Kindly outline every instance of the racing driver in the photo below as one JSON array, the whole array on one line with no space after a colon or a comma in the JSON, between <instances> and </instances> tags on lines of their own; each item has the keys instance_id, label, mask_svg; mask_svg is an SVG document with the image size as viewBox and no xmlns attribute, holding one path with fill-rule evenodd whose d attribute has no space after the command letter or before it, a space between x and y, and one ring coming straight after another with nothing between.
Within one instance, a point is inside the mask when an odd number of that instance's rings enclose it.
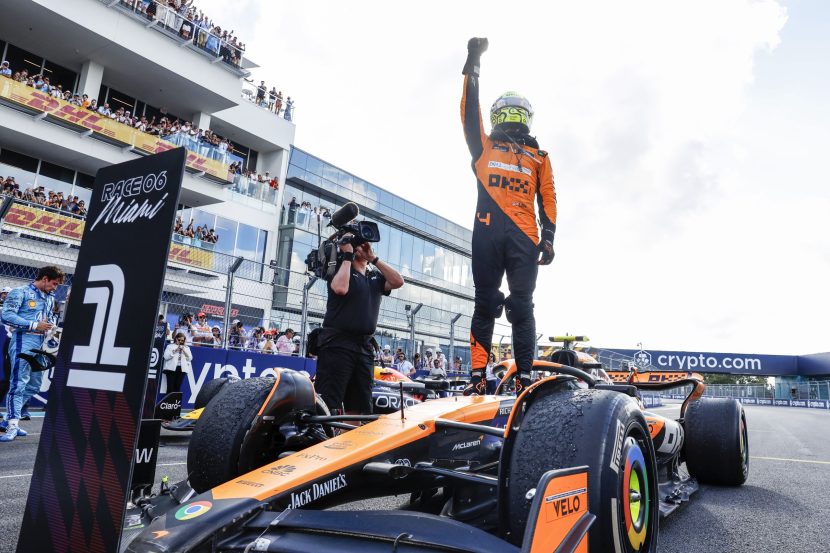
<instances>
[{"instance_id":1,"label":"racing driver","mask_svg":"<svg viewBox=\"0 0 830 553\"><path fill-rule=\"evenodd\" d=\"M533 110L527 99L515 92L506 92L495 101L490 110L491 135L485 134L479 103L479 72L481 55L488 47L487 38L471 38L468 43L468 56L462 72L465 76L461 107L461 115L466 141L472 157L472 168L477 180L478 198L472 238L472 266L475 289L475 301L471 329L472 378L465 394L484 394L486 389L485 371L490 352L495 320L504 310L512 328L514 351L518 374L516 388L517 394L530 384L530 375L535 352L535 326L533 297L539 265L549 265L554 259L553 239L556 227L557 206L551 165L547 154L530 134ZM506 299L499 289L506 271L509 295ZM538 202L538 222L535 206Z\"/></svg>"}]
</instances>

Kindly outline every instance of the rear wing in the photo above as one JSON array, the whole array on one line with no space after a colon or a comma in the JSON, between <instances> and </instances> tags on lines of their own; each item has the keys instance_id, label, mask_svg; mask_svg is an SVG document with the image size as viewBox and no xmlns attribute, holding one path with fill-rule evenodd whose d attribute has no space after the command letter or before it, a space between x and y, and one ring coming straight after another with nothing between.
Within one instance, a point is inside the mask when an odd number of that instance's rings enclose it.
<instances>
[{"instance_id":1,"label":"rear wing","mask_svg":"<svg viewBox=\"0 0 830 553\"><path fill-rule=\"evenodd\" d=\"M688 404L700 398L705 390L702 374L685 371L659 371L652 372L620 371L608 371L608 374L615 383L619 383L632 385L642 390L653 390L658 391L671 389L687 385L692 385L692 390L683 402L680 413L680 418L684 416Z\"/></svg>"}]
</instances>

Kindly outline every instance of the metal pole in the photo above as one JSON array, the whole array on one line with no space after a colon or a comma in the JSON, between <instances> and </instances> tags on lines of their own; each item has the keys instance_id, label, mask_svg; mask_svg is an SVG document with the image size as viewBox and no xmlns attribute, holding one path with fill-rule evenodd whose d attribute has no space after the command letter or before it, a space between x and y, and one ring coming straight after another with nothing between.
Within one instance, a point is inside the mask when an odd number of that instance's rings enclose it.
<instances>
[{"instance_id":1,"label":"metal pole","mask_svg":"<svg viewBox=\"0 0 830 553\"><path fill-rule=\"evenodd\" d=\"M413 307L410 313L410 339L412 346L412 350L410 353L410 359L414 359L415 349L415 316L418 312L423 306L420 302L417 306Z\"/></svg>"},{"instance_id":2,"label":"metal pole","mask_svg":"<svg viewBox=\"0 0 830 553\"><path fill-rule=\"evenodd\" d=\"M450 336L449 355L449 359L450 367L454 367L455 358L454 351L455 332L454 331L456 322L462 315L461 313L457 313L451 320L450 325Z\"/></svg>"},{"instance_id":3,"label":"metal pole","mask_svg":"<svg viewBox=\"0 0 830 553\"><path fill-rule=\"evenodd\" d=\"M302 302L301 325L301 350L304 356L306 354L307 321L308 319L308 306L309 290L318 279L318 277L311 275L306 285L304 285L303 292Z\"/></svg>"},{"instance_id":4,"label":"metal pole","mask_svg":"<svg viewBox=\"0 0 830 553\"><path fill-rule=\"evenodd\" d=\"M234 275L243 261L243 257L238 257L230 266L228 270L227 277L226 295L225 302L224 325L223 348L227 349L228 345L229 327L230 317L232 306L232 296Z\"/></svg>"}]
</instances>

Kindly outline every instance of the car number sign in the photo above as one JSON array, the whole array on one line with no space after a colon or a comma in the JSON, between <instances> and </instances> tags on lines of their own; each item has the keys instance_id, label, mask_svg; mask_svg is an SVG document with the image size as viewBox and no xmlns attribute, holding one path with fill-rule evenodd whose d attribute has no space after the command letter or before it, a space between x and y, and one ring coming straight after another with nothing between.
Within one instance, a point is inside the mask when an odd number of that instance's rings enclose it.
<instances>
[{"instance_id":1,"label":"car number sign","mask_svg":"<svg viewBox=\"0 0 830 553\"><path fill-rule=\"evenodd\" d=\"M181 148L100 169L96 176L64 324L64 328L18 544L17 552L54 551L118 552L132 469L169 246L184 170L185 150Z\"/></svg>"}]
</instances>

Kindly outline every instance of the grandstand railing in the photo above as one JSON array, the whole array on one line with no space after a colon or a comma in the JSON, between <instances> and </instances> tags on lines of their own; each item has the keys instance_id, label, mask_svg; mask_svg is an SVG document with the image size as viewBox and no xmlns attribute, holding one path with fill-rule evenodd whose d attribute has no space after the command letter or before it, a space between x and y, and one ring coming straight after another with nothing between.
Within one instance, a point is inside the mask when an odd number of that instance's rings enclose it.
<instances>
[{"instance_id":1,"label":"grandstand railing","mask_svg":"<svg viewBox=\"0 0 830 553\"><path fill-rule=\"evenodd\" d=\"M248 76L250 72L245 69L244 51L235 46L164 4L155 0L98 0L109 7L130 15L135 18L147 27L162 33L179 43L207 56L214 63L221 62L223 67L240 76Z\"/></svg>"}]
</instances>

